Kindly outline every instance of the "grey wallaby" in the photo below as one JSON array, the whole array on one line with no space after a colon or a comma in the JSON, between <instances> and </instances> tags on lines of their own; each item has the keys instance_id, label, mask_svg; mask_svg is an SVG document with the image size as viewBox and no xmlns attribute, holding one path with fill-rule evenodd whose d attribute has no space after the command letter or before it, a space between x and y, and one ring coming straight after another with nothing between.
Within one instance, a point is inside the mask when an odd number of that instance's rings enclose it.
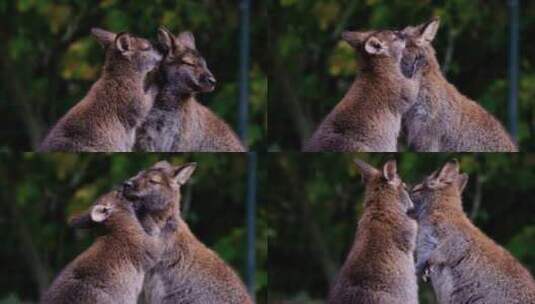
<instances>
[{"instance_id":1,"label":"grey wallaby","mask_svg":"<svg viewBox=\"0 0 535 304\"><path fill-rule=\"evenodd\" d=\"M472 224L463 211L461 195L468 181L468 175L459 173L459 163L454 160L449 162L426 178L412 189L410 194L415 206L414 216L419 224L416 253L418 274L424 273L424 278L430 278L439 303L482 303L489 304L516 303L535 303L535 282L529 272L506 250L497 244Z\"/></svg>"},{"instance_id":2,"label":"grey wallaby","mask_svg":"<svg viewBox=\"0 0 535 304\"><path fill-rule=\"evenodd\" d=\"M302 150L310 152L329 151L349 152L353 151L384 152L397 150L397 142L401 127L401 116L412 104L416 99L418 92L418 82L420 66L424 64L419 57L414 57L413 63L404 65L411 68L403 71L399 68L406 41L401 33L396 31L369 31L367 32L344 32L342 38L355 48L361 55L362 59L360 73L344 97L328 115L323 121Z\"/></svg>"},{"instance_id":3,"label":"grey wallaby","mask_svg":"<svg viewBox=\"0 0 535 304\"><path fill-rule=\"evenodd\" d=\"M409 146L418 151L435 151L484 152L499 151L508 152L517 151L518 149L500 122L477 103L461 94L443 75L436 57L435 50L431 44L439 26L439 19L434 19L429 22L415 27L410 26L401 31L409 38L403 55L402 66L406 64L410 65L414 57L425 57L428 64L423 67L419 92L416 103L403 115L403 127L406 132ZM426 36L421 34L426 32L433 34Z\"/></svg>"},{"instance_id":4,"label":"grey wallaby","mask_svg":"<svg viewBox=\"0 0 535 304\"><path fill-rule=\"evenodd\" d=\"M87 304L135 304L142 289L145 272L157 263L164 250L163 232L160 237L160 229L156 226L147 227L153 231L154 237L147 234L141 225L136 216L133 204L124 198L120 192L114 191L100 197L89 211L73 218L70 224L78 228L87 228L93 225L103 226L107 232L102 236L98 237L90 247L64 268L41 299L41 304L70 304L74 303Z\"/></svg>"},{"instance_id":5,"label":"grey wallaby","mask_svg":"<svg viewBox=\"0 0 535 304\"><path fill-rule=\"evenodd\" d=\"M401 304L418 304L417 280L413 255L415 248L417 229L416 221L410 218L406 213L414 207L405 186L397 173L397 168L395 160L388 161L380 171L360 160L355 160L357 166L361 172L365 184L364 211L359 221L354 243L346 260L337 277L329 295L328 304L374 304L378 303Z\"/></svg>"},{"instance_id":6,"label":"grey wallaby","mask_svg":"<svg viewBox=\"0 0 535 304\"><path fill-rule=\"evenodd\" d=\"M151 84L150 77L146 77L148 73L158 65L162 57L147 39L135 37L127 33L117 34L100 29L94 28L91 33L105 49L106 57L102 73L99 79L93 85L85 97L65 114L51 130L42 143L39 149L41 151L90 152L106 152L131 151L135 142L135 130L145 118L152 107L157 91L156 86Z\"/></svg>"},{"instance_id":7,"label":"grey wallaby","mask_svg":"<svg viewBox=\"0 0 535 304\"><path fill-rule=\"evenodd\" d=\"M158 75L159 91L155 104L142 126L138 129L135 149L141 151L159 151L190 152L201 151L224 152L242 152L246 150L236 135L229 126L209 109L201 104L196 99L196 94L214 91L216 80L208 68L205 60L196 48L194 36L189 32L182 32L176 37L165 28L159 28L158 37L159 42L167 52L160 66Z\"/></svg>"},{"instance_id":8,"label":"grey wallaby","mask_svg":"<svg viewBox=\"0 0 535 304\"><path fill-rule=\"evenodd\" d=\"M163 227L170 216L176 217L177 225L176 230L159 263L147 274L144 285L144 303L185 304L207 303L216 304L245 304L252 303L242 282L233 270L211 250L199 241L193 234L186 223L180 216L180 189L188 180L196 168L195 163L174 166L163 160L124 183L124 194L145 207L145 212L137 214L143 224L147 220Z\"/></svg>"}]
</instances>

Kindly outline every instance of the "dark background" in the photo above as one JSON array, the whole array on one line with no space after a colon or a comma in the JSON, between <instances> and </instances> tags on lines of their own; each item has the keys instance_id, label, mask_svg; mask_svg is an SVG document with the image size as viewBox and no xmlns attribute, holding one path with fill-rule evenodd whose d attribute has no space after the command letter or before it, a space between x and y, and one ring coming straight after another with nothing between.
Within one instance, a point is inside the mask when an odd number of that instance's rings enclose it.
<instances>
[{"instance_id":1,"label":"dark background","mask_svg":"<svg viewBox=\"0 0 535 304\"><path fill-rule=\"evenodd\" d=\"M503 124L507 126L507 61L509 32L508 1L500 0L376 0L372 1L356 0L272 0L269 8L270 28L270 56L271 67L269 77L269 149L274 151L281 150L300 150L302 143L307 140L321 121L343 97L356 75L359 62L354 50L346 43L341 41L340 32L346 29L360 30L371 29L400 29L408 25L418 25L428 20L433 16L441 16L441 26L434 43L439 61L448 80L461 92L477 102L496 116ZM532 38L535 34L535 1L520 1L520 75L518 117L518 137L521 151L535 150L535 45Z\"/></svg>"},{"instance_id":2,"label":"dark background","mask_svg":"<svg viewBox=\"0 0 535 304\"><path fill-rule=\"evenodd\" d=\"M49 286L53 279L65 265L90 246L96 236L91 231L76 231L67 227L67 220L70 215L88 208L98 196L108 192L114 186L160 160L167 160L175 164L195 161L199 164L191 180L182 190L182 214L192 231L201 241L214 250L239 273L241 278L245 281L246 247L245 202L247 169L247 154L198 154L194 155L164 154L64 154L0 153L0 246L0 303L35 303L41 291ZM258 303L265 303L267 287L267 236L269 232L264 208L261 204L257 213L256 234L256 293ZM257 171L258 183L264 183L267 173L261 159Z\"/></svg>"},{"instance_id":3,"label":"dark background","mask_svg":"<svg viewBox=\"0 0 535 304\"><path fill-rule=\"evenodd\" d=\"M198 0L165 1L161 0L145 1L106 0L99 1L77 0L19 0L15 1L0 1L0 40L2 44L0 51L0 146L0 150L33 151L51 126L86 94L89 88L99 76L105 53L90 35L91 27L101 27L115 32L126 31L148 38L156 38L157 28L162 25L168 27L174 34L188 29L195 34L198 49L205 58L218 83L216 90L211 93L199 95L199 100L225 120L237 131L238 113L239 14L238 1ZM252 6L251 19L251 45L250 96L247 145L256 150L265 146L267 80L264 56L266 41L266 11L259 3Z\"/></svg>"},{"instance_id":4,"label":"dark background","mask_svg":"<svg viewBox=\"0 0 535 304\"><path fill-rule=\"evenodd\" d=\"M302 304L317 304L324 303L332 280L343 263L353 242L358 220L363 210L363 188L361 177L352 161L353 157L358 157L379 168L391 157L398 158L398 172L406 183L414 185L424 177L442 166L444 162L454 157L460 159L461 171L468 173L470 178L463 195L464 210L480 229L499 244L505 247L533 273L535 272L535 206L533 198L535 194L535 154L419 154L407 153L395 155L383 154L311 154L287 153L269 158L269 191L266 195L269 223L274 231L269 237L269 294L269 303ZM420 282L420 304L435 304L434 295L428 284Z\"/></svg>"}]
</instances>

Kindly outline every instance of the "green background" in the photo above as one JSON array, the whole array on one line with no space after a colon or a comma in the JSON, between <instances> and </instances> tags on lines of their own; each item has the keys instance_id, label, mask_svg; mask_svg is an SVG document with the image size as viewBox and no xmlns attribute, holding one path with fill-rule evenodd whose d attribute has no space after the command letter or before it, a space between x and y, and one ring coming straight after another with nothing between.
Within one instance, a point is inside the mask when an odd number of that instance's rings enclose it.
<instances>
[{"instance_id":1,"label":"green background","mask_svg":"<svg viewBox=\"0 0 535 304\"><path fill-rule=\"evenodd\" d=\"M236 130L238 118L239 15L237 1L198 0L165 1L161 0L135 1L104 0L100 1L78 0L63 1L41 0L27 0L11 1L0 1L0 39L2 43L0 50L0 110L1 116L0 135L1 139L0 150L30 151L35 149L51 126L86 94L90 86L99 76L104 57L103 50L90 35L91 27L99 27L113 31L127 31L151 39L156 38L157 27L164 25L174 33L190 29L195 35L198 49L207 61L209 69L213 72L218 82L216 90L211 93L199 95L200 101L229 123ZM267 44L265 24L266 13L259 3L252 6L251 42L252 46L250 78L250 116L248 122L248 144L253 150L264 146L267 85L265 62L263 55Z\"/></svg>"},{"instance_id":2,"label":"green background","mask_svg":"<svg viewBox=\"0 0 535 304\"><path fill-rule=\"evenodd\" d=\"M108 192L114 186L158 161L164 159L176 164L192 161L199 163L197 169L189 183L182 189L183 197L182 202L183 216L195 235L205 244L216 251L221 257L238 271L241 278L245 279L246 240L245 205L247 158L246 154L228 154L224 155L210 154L182 155L172 154L116 154L112 155L98 154L15 154L1 153L0 158L0 249L0 303L34 303L43 289L47 288L62 268L90 245L96 235L88 231L75 231L66 225L69 216L90 206L98 196ZM265 303L267 286L267 271L266 267L268 230L264 207L260 205L257 213L256 256L256 292L258 303ZM257 172L259 183L264 183L267 173L261 160Z\"/></svg>"},{"instance_id":3,"label":"green background","mask_svg":"<svg viewBox=\"0 0 535 304\"><path fill-rule=\"evenodd\" d=\"M270 41L269 56L272 68L269 77L269 149L274 151L281 150L300 150L302 143L307 140L321 121L343 97L356 75L359 61L354 50L346 43L341 41L340 32L346 29L360 30L369 29L400 29L408 25L420 24L435 16L441 16L441 26L434 43L439 61L445 71L446 78L464 94L475 100L499 119L503 124L507 125L507 94L508 10L507 1L499 0L337 0L272 0L269 7L270 29ZM535 45L532 38L535 34L535 1L520 1L520 42L521 46L518 124L521 151L535 150Z\"/></svg>"},{"instance_id":4,"label":"green background","mask_svg":"<svg viewBox=\"0 0 535 304\"><path fill-rule=\"evenodd\" d=\"M268 237L269 247L269 303L314 304L324 303L332 280L344 261L353 242L358 220L363 210L363 188L360 175L352 162L353 157L358 157L379 168L390 157L398 158L398 173L406 183L413 185L438 168L446 161L454 157L460 160L461 170L469 174L470 178L463 195L464 210L480 229L499 244L505 247L533 273L535 272L535 186L535 154L421 154L406 153L397 155L379 154L311 154L287 153L269 158L269 191L264 198L269 202L268 209L269 226L275 231ZM428 284L420 282L420 304L436 303Z\"/></svg>"}]
</instances>

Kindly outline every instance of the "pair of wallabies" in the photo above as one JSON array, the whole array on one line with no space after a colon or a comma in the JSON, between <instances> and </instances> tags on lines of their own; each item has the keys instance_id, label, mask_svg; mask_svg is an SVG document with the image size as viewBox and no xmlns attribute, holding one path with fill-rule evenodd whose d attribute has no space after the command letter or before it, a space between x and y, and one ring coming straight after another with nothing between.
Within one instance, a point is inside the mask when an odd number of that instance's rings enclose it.
<instances>
[{"instance_id":1,"label":"pair of wallabies","mask_svg":"<svg viewBox=\"0 0 535 304\"><path fill-rule=\"evenodd\" d=\"M328 304L352 304L393 303L405 304L418 303L417 277L423 275L424 280L430 279L439 304L473 303L500 304L507 303L535 303L535 281L528 271L508 252L480 231L468 218L463 211L461 196L469 177L460 173L457 161L450 161L409 190L398 176L395 161L388 161L380 171L360 160L355 161L361 172L365 186L364 212L359 222L353 246L330 292Z\"/></svg>"},{"instance_id":2,"label":"pair of wallabies","mask_svg":"<svg viewBox=\"0 0 535 304\"><path fill-rule=\"evenodd\" d=\"M180 189L188 180L196 168L196 163L191 163L180 166L173 166L164 161L158 163L125 182L120 190L116 190L102 196L87 212L72 219L70 224L79 228L95 226L105 227L105 234L97 239L93 245L80 255L63 270L42 298L41 303L46 304L96 303L103 304L135 304L141 296L142 303L217 303L247 304L252 302L238 276L216 254L201 243L192 233L180 215Z\"/></svg>"},{"instance_id":3,"label":"pair of wallabies","mask_svg":"<svg viewBox=\"0 0 535 304\"><path fill-rule=\"evenodd\" d=\"M409 147L417 151L437 152L442 151L485 152L495 151L508 152L517 151L517 148L499 121L478 104L461 94L443 77L432 43L438 31L439 19L435 19L418 26L409 26L402 30L386 30L359 32L344 32L342 38L357 50L362 59L362 67L359 75L342 100L324 120L304 147L304 151L375 152L392 152L397 150L399 134L404 130Z\"/></svg>"},{"instance_id":4,"label":"pair of wallabies","mask_svg":"<svg viewBox=\"0 0 535 304\"><path fill-rule=\"evenodd\" d=\"M40 146L40 151L86 152L153 151L183 152L190 151L216 151L243 152L245 148L230 127L210 110L198 102L195 97L197 93L210 92L215 88L216 80L208 68L206 62L196 48L194 36L189 32L183 32L176 36L164 28L159 28L157 44L125 32L117 34L100 29L93 29L92 34L105 49L106 56L102 74L83 99L65 114L48 134Z\"/></svg>"}]
</instances>

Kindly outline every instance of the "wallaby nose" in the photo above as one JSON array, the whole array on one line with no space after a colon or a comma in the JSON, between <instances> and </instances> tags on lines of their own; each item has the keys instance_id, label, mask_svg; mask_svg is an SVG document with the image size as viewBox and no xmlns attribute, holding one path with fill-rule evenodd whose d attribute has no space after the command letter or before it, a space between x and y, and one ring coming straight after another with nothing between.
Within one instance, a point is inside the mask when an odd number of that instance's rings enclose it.
<instances>
[{"instance_id":1,"label":"wallaby nose","mask_svg":"<svg viewBox=\"0 0 535 304\"><path fill-rule=\"evenodd\" d=\"M210 73L207 73L202 76L202 82L211 86L215 86L217 82L214 76Z\"/></svg>"},{"instance_id":2,"label":"wallaby nose","mask_svg":"<svg viewBox=\"0 0 535 304\"><path fill-rule=\"evenodd\" d=\"M123 183L123 188L124 190L131 189L135 186L134 185L132 181L128 180L124 182Z\"/></svg>"}]
</instances>

